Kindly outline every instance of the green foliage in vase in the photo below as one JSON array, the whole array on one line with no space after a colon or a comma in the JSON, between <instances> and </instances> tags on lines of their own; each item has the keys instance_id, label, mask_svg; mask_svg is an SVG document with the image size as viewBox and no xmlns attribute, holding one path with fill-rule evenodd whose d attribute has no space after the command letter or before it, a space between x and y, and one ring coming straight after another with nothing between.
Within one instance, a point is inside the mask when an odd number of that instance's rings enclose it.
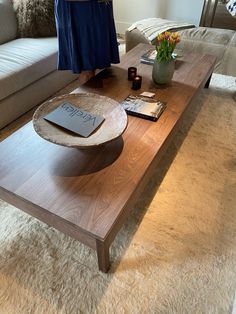
<instances>
[{"instance_id":1,"label":"green foliage in vase","mask_svg":"<svg viewBox=\"0 0 236 314\"><path fill-rule=\"evenodd\" d=\"M179 44L180 40L180 36L177 32L173 33L167 31L163 33L162 33L157 36L157 41L156 48L157 54L156 58L157 62L165 61L169 61L175 58L172 55L175 48L178 42Z\"/></svg>"}]
</instances>

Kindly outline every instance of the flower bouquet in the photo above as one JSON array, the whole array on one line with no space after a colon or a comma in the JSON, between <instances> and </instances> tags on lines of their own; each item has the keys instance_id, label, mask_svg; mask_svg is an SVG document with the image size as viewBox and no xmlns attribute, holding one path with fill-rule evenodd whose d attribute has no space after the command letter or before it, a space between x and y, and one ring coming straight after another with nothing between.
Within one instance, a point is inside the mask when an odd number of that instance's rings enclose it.
<instances>
[{"instance_id":1,"label":"flower bouquet","mask_svg":"<svg viewBox=\"0 0 236 314\"><path fill-rule=\"evenodd\" d=\"M171 82L174 73L175 67L175 62L174 64L175 58L173 52L176 46L180 41L180 37L178 33L172 33L167 31L163 33L158 35L157 38L156 50L157 54L153 65L152 76L154 83L159 84L167 84Z\"/></svg>"},{"instance_id":2,"label":"flower bouquet","mask_svg":"<svg viewBox=\"0 0 236 314\"><path fill-rule=\"evenodd\" d=\"M156 48L157 54L156 58L157 62L165 61L169 61L172 59L174 59L173 54L173 52L178 42L179 44L180 40L180 36L177 32L173 33L167 31L163 33L162 33L157 36L157 41Z\"/></svg>"}]
</instances>

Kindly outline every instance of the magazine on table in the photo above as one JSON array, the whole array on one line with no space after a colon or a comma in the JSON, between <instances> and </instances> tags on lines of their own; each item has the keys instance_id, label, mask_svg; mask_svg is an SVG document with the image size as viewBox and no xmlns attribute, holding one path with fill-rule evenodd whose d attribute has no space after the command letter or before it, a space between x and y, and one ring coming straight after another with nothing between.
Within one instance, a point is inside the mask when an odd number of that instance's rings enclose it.
<instances>
[{"instance_id":1,"label":"magazine on table","mask_svg":"<svg viewBox=\"0 0 236 314\"><path fill-rule=\"evenodd\" d=\"M157 54L157 51L155 49L151 49L149 50L141 56L140 61L141 63L148 64L153 64Z\"/></svg>"},{"instance_id":2,"label":"magazine on table","mask_svg":"<svg viewBox=\"0 0 236 314\"><path fill-rule=\"evenodd\" d=\"M147 64L151 64L151 65L153 64L155 59L157 55L157 52L155 48L153 48L149 50L141 56L140 61L142 63ZM176 58L177 57L177 53L172 53L173 58Z\"/></svg>"},{"instance_id":3,"label":"magazine on table","mask_svg":"<svg viewBox=\"0 0 236 314\"><path fill-rule=\"evenodd\" d=\"M127 114L154 121L157 121L166 107L165 103L158 100L152 99L146 97L140 96L129 95L121 104L127 113Z\"/></svg>"}]
</instances>

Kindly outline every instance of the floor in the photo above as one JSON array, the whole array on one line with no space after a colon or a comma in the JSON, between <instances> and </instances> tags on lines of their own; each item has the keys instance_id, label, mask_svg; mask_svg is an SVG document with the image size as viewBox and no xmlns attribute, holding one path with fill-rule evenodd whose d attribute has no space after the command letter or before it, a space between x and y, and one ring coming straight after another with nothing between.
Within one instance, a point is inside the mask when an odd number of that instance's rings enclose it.
<instances>
[{"instance_id":1,"label":"floor","mask_svg":"<svg viewBox=\"0 0 236 314\"><path fill-rule=\"evenodd\" d=\"M125 52L125 39L124 35L120 35L120 37L118 34L118 39L120 43L120 55L124 54ZM232 314L236 314L236 292L235 294L235 298L233 307ZM236 99L236 92L235 94L235 101Z\"/></svg>"}]
</instances>

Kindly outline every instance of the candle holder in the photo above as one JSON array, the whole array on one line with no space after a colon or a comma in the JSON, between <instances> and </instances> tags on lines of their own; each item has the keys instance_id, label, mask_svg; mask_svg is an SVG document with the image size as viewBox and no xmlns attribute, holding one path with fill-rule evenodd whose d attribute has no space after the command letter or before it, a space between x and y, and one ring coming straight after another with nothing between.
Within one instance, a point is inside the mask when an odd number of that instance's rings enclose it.
<instances>
[{"instance_id":1,"label":"candle holder","mask_svg":"<svg viewBox=\"0 0 236 314\"><path fill-rule=\"evenodd\" d=\"M137 73L137 68L135 67L129 67L128 70L128 80L131 81L133 80Z\"/></svg>"},{"instance_id":2,"label":"candle holder","mask_svg":"<svg viewBox=\"0 0 236 314\"><path fill-rule=\"evenodd\" d=\"M137 75L137 76L134 77L132 84L132 88L133 90L137 90L141 88L142 82L142 76Z\"/></svg>"}]
</instances>

